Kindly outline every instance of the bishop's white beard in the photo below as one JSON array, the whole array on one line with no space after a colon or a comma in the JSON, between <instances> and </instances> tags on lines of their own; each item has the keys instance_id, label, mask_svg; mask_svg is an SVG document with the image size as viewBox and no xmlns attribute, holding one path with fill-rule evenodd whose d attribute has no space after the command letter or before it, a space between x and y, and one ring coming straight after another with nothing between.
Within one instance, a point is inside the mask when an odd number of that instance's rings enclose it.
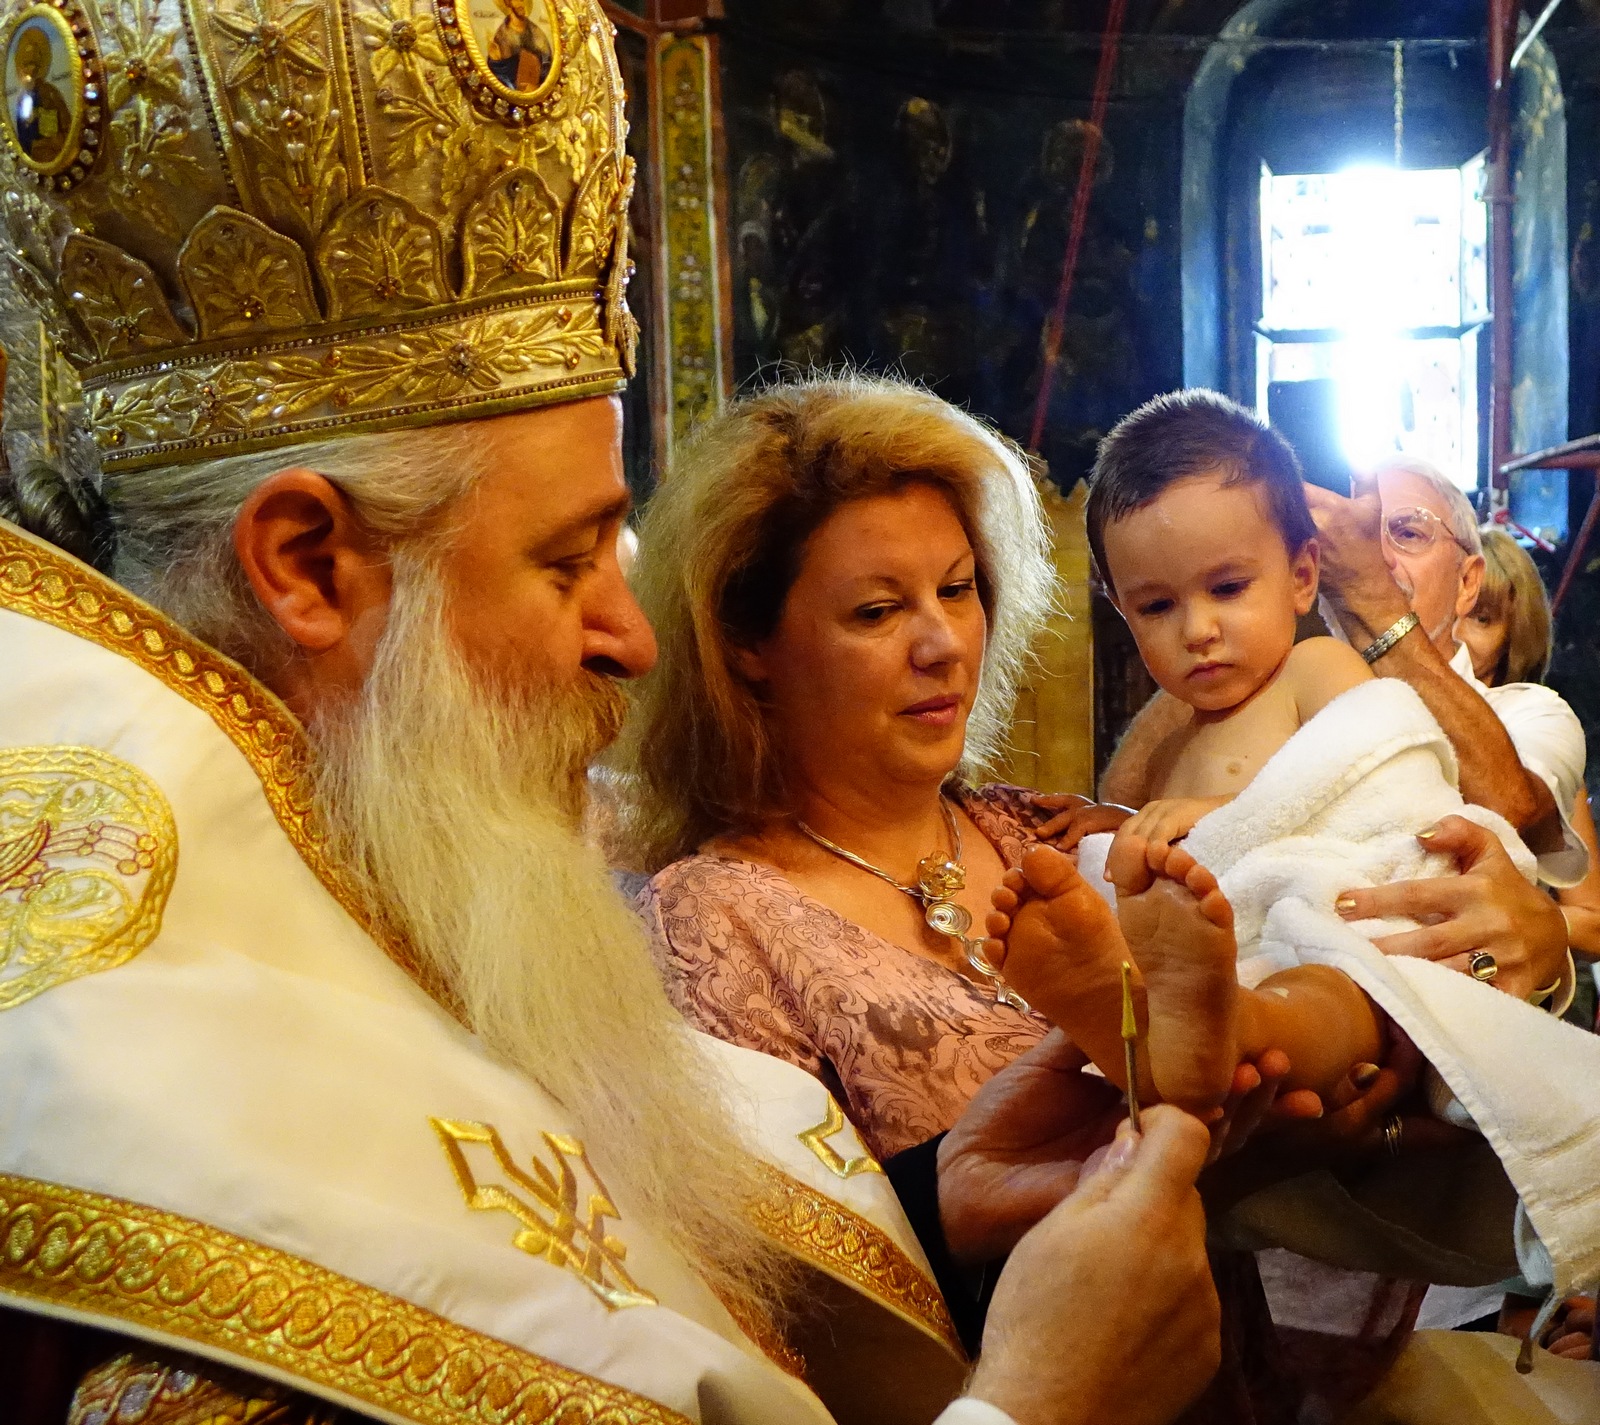
<instances>
[{"instance_id":1,"label":"bishop's white beard","mask_svg":"<svg viewBox=\"0 0 1600 1425\"><path fill-rule=\"evenodd\" d=\"M738 1317L771 1317L785 1270L763 1237L746 1224L745 1204L761 1189L753 1163L736 1144L719 1073L666 997L639 920L616 892L601 857L576 835L588 762L617 735L624 698L614 681L586 673L577 688L513 697L477 686L448 632L440 580L422 557L400 554L386 630L361 697L347 712L316 729L319 803L340 858L363 882L375 909L405 937L424 968L458 1003L468 1025L497 1056L529 1076L566 1107L608 1188L643 1210L652 1228L684 1250Z\"/></svg>"}]
</instances>

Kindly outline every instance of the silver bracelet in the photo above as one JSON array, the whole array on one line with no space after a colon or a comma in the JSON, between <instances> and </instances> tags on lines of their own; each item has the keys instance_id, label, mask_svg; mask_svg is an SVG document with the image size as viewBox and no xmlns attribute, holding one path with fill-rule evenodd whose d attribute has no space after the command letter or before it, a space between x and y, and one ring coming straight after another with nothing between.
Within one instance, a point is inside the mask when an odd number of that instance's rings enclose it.
<instances>
[{"instance_id":1,"label":"silver bracelet","mask_svg":"<svg viewBox=\"0 0 1600 1425\"><path fill-rule=\"evenodd\" d=\"M1421 623L1415 612L1408 611L1365 649L1361 651L1361 656L1366 663L1371 665L1388 652L1408 634Z\"/></svg>"}]
</instances>

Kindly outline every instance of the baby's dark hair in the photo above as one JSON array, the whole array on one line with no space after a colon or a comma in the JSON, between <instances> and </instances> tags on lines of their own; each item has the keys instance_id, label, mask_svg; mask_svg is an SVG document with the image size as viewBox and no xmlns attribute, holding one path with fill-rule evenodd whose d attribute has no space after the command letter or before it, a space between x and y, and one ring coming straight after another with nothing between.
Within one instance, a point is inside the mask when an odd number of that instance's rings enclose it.
<instances>
[{"instance_id":1,"label":"baby's dark hair","mask_svg":"<svg viewBox=\"0 0 1600 1425\"><path fill-rule=\"evenodd\" d=\"M1224 485L1254 483L1265 487L1270 514L1292 556L1317 534L1304 493L1302 468L1289 442L1256 414L1215 391L1197 388L1160 395L1128 415L1101 441L1090 480L1086 517L1089 546L1106 588L1113 588L1103 546L1104 527L1149 504L1174 483L1217 470L1225 472Z\"/></svg>"}]
</instances>

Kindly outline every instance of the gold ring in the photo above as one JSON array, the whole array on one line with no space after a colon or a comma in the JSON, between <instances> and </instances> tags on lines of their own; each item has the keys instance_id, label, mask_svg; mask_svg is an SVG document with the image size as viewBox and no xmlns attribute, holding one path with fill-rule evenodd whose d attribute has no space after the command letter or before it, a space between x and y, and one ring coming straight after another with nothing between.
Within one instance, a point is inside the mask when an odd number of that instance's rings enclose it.
<instances>
[{"instance_id":1,"label":"gold ring","mask_svg":"<svg viewBox=\"0 0 1600 1425\"><path fill-rule=\"evenodd\" d=\"M1398 1115L1392 1114L1386 1120L1383 1127L1383 1142L1390 1156L1397 1159L1400 1155L1403 1126L1402 1119Z\"/></svg>"},{"instance_id":2,"label":"gold ring","mask_svg":"<svg viewBox=\"0 0 1600 1425\"><path fill-rule=\"evenodd\" d=\"M1498 965L1496 957L1488 951L1476 950L1469 955L1468 972L1473 979L1486 983L1493 981L1498 973Z\"/></svg>"}]
</instances>

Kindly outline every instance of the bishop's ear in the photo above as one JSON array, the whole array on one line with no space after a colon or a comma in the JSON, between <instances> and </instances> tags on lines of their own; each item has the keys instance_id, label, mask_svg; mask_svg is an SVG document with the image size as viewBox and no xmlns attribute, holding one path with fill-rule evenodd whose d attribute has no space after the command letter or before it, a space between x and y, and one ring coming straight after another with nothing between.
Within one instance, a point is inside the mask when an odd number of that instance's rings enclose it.
<instances>
[{"instance_id":1,"label":"bishop's ear","mask_svg":"<svg viewBox=\"0 0 1600 1425\"><path fill-rule=\"evenodd\" d=\"M261 604L304 654L359 665L367 662L385 621L390 589L390 568L375 540L361 523L344 494L324 476L303 467L273 473L256 488L242 508L234 525L234 547L244 572ZM353 666L348 670L358 683L365 669Z\"/></svg>"}]
</instances>

